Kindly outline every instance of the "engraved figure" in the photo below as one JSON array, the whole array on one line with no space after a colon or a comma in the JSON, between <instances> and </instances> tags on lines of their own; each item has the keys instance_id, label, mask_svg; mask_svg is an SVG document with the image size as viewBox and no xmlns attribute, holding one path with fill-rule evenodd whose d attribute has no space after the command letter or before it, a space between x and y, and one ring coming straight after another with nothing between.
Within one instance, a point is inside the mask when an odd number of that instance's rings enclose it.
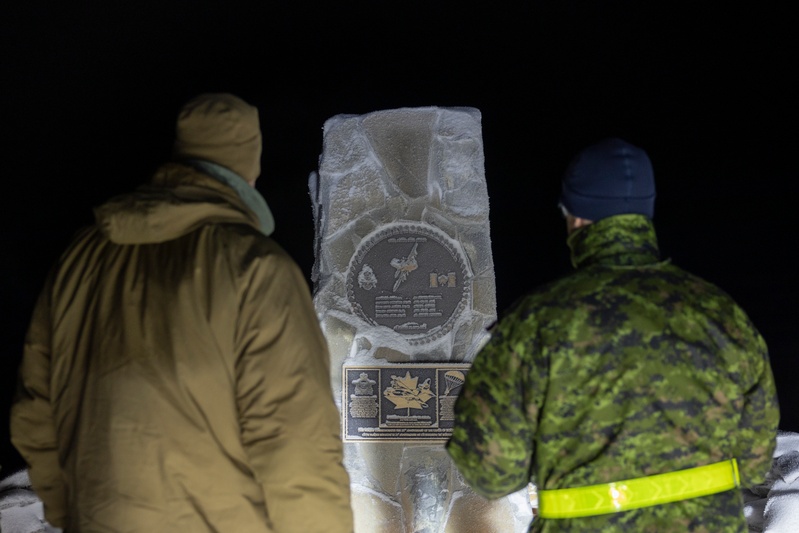
<instances>
[{"instance_id":1,"label":"engraved figure","mask_svg":"<svg viewBox=\"0 0 799 533\"><path fill-rule=\"evenodd\" d=\"M373 389L376 384L375 380L369 378L368 372L360 372L359 378L351 381L354 386L354 394L350 395L349 407L350 417L353 419L372 419L377 417L379 408L376 396Z\"/></svg>"},{"instance_id":2,"label":"engraved figure","mask_svg":"<svg viewBox=\"0 0 799 533\"><path fill-rule=\"evenodd\" d=\"M395 276L396 281L393 287L394 293L403 282L407 279L408 274L418 268L418 264L416 259L418 243L415 243L408 256L400 259L395 258L390 261L390 265L396 269Z\"/></svg>"},{"instance_id":3,"label":"engraved figure","mask_svg":"<svg viewBox=\"0 0 799 533\"><path fill-rule=\"evenodd\" d=\"M372 269L368 264L364 264L358 276L358 282L360 287L365 290L371 290L376 286L378 282L377 278Z\"/></svg>"},{"instance_id":4,"label":"engraved figure","mask_svg":"<svg viewBox=\"0 0 799 533\"><path fill-rule=\"evenodd\" d=\"M404 377L400 377L392 375L390 386L385 389L384 396L395 405L395 409L408 408L408 416L411 409L421 409L429 407L425 402L433 397L434 393L431 390L429 377L420 387L418 384L418 377L411 377L409 370Z\"/></svg>"},{"instance_id":5,"label":"engraved figure","mask_svg":"<svg viewBox=\"0 0 799 533\"><path fill-rule=\"evenodd\" d=\"M362 371L359 378L351 382L355 387L354 395L359 396L369 396L373 395L373 387L376 383L376 381L369 378L368 374Z\"/></svg>"}]
</instances>

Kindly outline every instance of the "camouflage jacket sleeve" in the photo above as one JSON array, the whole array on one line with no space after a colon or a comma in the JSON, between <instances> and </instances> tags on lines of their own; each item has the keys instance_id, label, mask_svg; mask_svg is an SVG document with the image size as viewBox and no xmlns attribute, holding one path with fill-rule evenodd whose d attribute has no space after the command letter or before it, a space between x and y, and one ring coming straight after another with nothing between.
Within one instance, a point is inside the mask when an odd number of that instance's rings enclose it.
<instances>
[{"instance_id":1,"label":"camouflage jacket sleeve","mask_svg":"<svg viewBox=\"0 0 799 533\"><path fill-rule=\"evenodd\" d=\"M772 457L776 444L776 437L779 420L779 408L776 388L765 341L740 309L736 309L736 322L739 326L730 334L736 341L744 342L749 346L750 356L747 362L737 369L738 377L747 387L743 395L743 403L737 441L738 448L734 453L738 461L742 485L747 487L762 483L772 464Z\"/></svg>"},{"instance_id":2,"label":"camouflage jacket sleeve","mask_svg":"<svg viewBox=\"0 0 799 533\"><path fill-rule=\"evenodd\" d=\"M453 435L447 445L448 452L470 486L478 493L489 498L498 498L523 488L530 480L534 451L534 437L537 426L538 411L546 389L546 367L539 365L533 367L530 355L535 352L537 344L531 316L526 322L515 312L510 314L495 327L489 342L477 356L468 374L462 391L456 403Z\"/></svg>"}]
</instances>

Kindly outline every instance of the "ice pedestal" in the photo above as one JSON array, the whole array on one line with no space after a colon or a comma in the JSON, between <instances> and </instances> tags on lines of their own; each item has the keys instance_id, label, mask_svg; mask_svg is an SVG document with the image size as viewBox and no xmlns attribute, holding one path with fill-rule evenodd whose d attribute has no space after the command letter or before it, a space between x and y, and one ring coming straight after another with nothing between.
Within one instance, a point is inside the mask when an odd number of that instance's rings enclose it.
<instances>
[{"instance_id":1,"label":"ice pedestal","mask_svg":"<svg viewBox=\"0 0 799 533\"><path fill-rule=\"evenodd\" d=\"M533 515L526 490L499 500L487 501L467 487L442 447L451 429L451 409L459 384L454 376L463 375L486 338L486 329L496 318L495 282L491 251L480 112L476 109L425 107L379 111L363 115L339 115L325 122L319 169L308 180L315 216L314 302L331 351L331 381L341 413L346 466L351 476L356 533L480 533L525 531Z\"/></svg>"}]
</instances>

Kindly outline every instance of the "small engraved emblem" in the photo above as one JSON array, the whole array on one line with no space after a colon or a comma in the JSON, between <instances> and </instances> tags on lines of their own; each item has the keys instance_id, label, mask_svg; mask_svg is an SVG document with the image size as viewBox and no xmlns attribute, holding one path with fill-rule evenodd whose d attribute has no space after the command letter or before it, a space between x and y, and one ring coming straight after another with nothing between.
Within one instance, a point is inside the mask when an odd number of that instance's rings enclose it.
<instances>
[{"instance_id":1,"label":"small engraved emblem","mask_svg":"<svg viewBox=\"0 0 799 533\"><path fill-rule=\"evenodd\" d=\"M443 394L445 397L451 392L462 385L465 381L465 377L463 373L456 370L452 370L445 373L444 375L446 386L445 390Z\"/></svg>"},{"instance_id":2,"label":"small engraved emblem","mask_svg":"<svg viewBox=\"0 0 799 533\"><path fill-rule=\"evenodd\" d=\"M355 385L354 396L368 396L374 394L373 388L376 383L376 381L368 378L368 373L362 372L358 379L352 381L353 385Z\"/></svg>"},{"instance_id":3,"label":"small engraved emblem","mask_svg":"<svg viewBox=\"0 0 799 533\"><path fill-rule=\"evenodd\" d=\"M395 258L390 261L390 265L395 269L395 276L396 281L393 287L393 292L396 292L399 287L407 278L410 272L412 272L418 268L418 264L416 260L417 251L418 247L418 243L415 243L408 256L400 259Z\"/></svg>"},{"instance_id":4,"label":"small engraved emblem","mask_svg":"<svg viewBox=\"0 0 799 533\"><path fill-rule=\"evenodd\" d=\"M426 330L427 326L426 322L421 324L416 322L409 322L397 325L392 328L396 331L413 331Z\"/></svg>"},{"instance_id":5,"label":"small engraved emblem","mask_svg":"<svg viewBox=\"0 0 799 533\"><path fill-rule=\"evenodd\" d=\"M376 287L378 282L377 278L374 273L372 269L368 264L364 264L358 276L358 283L361 288L368 291Z\"/></svg>"},{"instance_id":6,"label":"small engraved emblem","mask_svg":"<svg viewBox=\"0 0 799 533\"><path fill-rule=\"evenodd\" d=\"M430 272L430 288L445 287L457 287L457 278L455 272L450 272L446 274L439 274L436 272Z\"/></svg>"}]
</instances>

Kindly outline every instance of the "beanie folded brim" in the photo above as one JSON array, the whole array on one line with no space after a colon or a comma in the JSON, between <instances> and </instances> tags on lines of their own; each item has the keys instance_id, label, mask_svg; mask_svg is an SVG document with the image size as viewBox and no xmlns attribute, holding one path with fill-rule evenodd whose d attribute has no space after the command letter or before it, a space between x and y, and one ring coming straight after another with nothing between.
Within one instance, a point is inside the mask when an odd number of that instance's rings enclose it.
<instances>
[{"instance_id":1,"label":"beanie folded brim","mask_svg":"<svg viewBox=\"0 0 799 533\"><path fill-rule=\"evenodd\" d=\"M595 221L619 214L638 214L653 218L656 194L645 197L633 197L613 198L583 195L569 189L564 182L560 202L571 215L590 220Z\"/></svg>"}]
</instances>

